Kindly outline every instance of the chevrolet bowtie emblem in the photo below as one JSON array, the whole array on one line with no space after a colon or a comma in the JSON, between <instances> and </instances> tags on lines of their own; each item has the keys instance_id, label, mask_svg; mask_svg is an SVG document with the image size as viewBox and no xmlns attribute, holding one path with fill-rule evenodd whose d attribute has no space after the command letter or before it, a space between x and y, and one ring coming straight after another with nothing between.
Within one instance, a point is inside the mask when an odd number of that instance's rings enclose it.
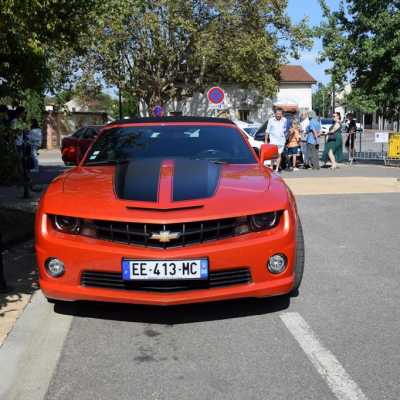
<instances>
[{"instance_id":1,"label":"chevrolet bowtie emblem","mask_svg":"<svg viewBox=\"0 0 400 400\"><path fill-rule=\"evenodd\" d=\"M165 230L166 231L161 231L158 233L152 233L152 234L150 238L151 239L159 240L162 243L166 243L171 241L172 240L179 239L181 235L181 233L179 232L172 232Z\"/></svg>"}]
</instances>

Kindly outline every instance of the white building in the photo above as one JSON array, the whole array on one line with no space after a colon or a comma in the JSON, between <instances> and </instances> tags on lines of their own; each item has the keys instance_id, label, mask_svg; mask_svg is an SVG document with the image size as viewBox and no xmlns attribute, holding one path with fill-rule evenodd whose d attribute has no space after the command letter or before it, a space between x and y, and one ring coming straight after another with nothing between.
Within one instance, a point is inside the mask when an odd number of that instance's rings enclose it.
<instances>
[{"instance_id":1,"label":"white building","mask_svg":"<svg viewBox=\"0 0 400 400\"><path fill-rule=\"evenodd\" d=\"M275 98L270 99L260 96L256 90L242 89L239 85L231 84L226 84L218 85L225 91L225 97L223 105L220 109L211 109L207 96L207 91L204 93L197 93L191 98L186 99L180 102L175 101L166 106L166 114L188 115L199 116L226 116L232 119L238 119L244 121L250 121L262 123L266 121L272 113L274 105L279 106L286 111L293 112L311 110L312 106L312 86L317 82L302 66L296 65L283 65L281 68L281 78L278 92ZM141 106L141 115L148 115L143 104Z\"/></svg>"}]
</instances>

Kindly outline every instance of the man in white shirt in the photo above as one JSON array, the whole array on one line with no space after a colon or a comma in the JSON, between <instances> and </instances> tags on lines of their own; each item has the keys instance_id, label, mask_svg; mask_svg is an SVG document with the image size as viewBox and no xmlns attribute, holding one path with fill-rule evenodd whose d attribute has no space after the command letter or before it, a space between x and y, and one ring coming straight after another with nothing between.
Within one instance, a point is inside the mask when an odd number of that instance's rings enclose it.
<instances>
[{"instance_id":1,"label":"man in white shirt","mask_svg":"<svg viewBox=\"0 0 400 400\"><path fill-rule=\"evenodd\" d=\"M307 112L302 112L300 117L301 119L300 127L301 129L301 149L303 156L304 169L305 167L306 169L309 165L309 160L307 152L307 139L309 123L309 117Z\"/></svg>"},{"instance_id":2,"label":"man in white shirt","mask_svg":"<svg viewBox=\"0 0 400 400\"><path fill-rule=\"evenodd\" d=\"M276 171L278 172L280 167L281 161L281 155L284 149L286 142L286 127L287 123L286 118L283 117L283 113L282 109L277 108L275 111L275 115L268 120L265 138L265 142L268 143L277 145L278 149L279 156L276 162Z\"/></svg>"}]
</instances>

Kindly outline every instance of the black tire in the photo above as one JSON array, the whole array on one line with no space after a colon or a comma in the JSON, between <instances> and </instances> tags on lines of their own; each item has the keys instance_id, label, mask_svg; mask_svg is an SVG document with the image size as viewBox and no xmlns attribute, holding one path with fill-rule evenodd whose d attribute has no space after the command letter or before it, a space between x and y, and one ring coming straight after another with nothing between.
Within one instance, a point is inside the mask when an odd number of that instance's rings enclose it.
<instances>
[{"instance_id":1,"label":"black tire","mask_svg":"<svg viewBox=\"0 0 400 400\"><path fill-rule=\"evenodd\" d=\"M298 290L301 284L303 276L305 260L305 251L304 238L302 226L300 219L298 218L297 230L296 237L296 255L294 271L295 273L295 280L292 292L296 293Z\"/></svg>"}]
</instances>

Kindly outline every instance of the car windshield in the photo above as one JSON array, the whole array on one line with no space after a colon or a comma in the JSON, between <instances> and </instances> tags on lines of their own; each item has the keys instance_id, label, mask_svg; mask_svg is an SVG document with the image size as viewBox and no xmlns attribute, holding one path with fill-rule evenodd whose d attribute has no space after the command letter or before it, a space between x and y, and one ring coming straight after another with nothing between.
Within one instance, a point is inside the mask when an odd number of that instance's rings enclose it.
<instances>
[{"instance_id":1,"label":"car windshield","mask_svg":"<svg viewBox=\"0 0 400 400\"><path fill-rule=\"evenodd\" d=\"M258 129L258 127L247 127L242 129L249 135L253 137L254 137Z\"/></svg>"},{"instance_id":2,"label":"car windshield","mask_svg":"<svg viewBox=\"0 0 400 400\"><path fill-rule=\"evenodd\" d=\"M334 123L333 119L321 119L321 124L324 125L332 125Z\"/></svg>"},{"instance_id":3,"label":"car windshield","mask_svg":"<svg viewBox=\"0 0 400 400\"><path fill-rule=\"evenodd\" d=\"M115 163L146 158L180 158L203 159L224 163L251 164L256 162L253 154L237 130L232 127L203 125L199 126L175 125L166 125L162 126L139 126L111 128L95 142L85 161L85 165L89 165Z\"/></svg>"}]
</instances>

